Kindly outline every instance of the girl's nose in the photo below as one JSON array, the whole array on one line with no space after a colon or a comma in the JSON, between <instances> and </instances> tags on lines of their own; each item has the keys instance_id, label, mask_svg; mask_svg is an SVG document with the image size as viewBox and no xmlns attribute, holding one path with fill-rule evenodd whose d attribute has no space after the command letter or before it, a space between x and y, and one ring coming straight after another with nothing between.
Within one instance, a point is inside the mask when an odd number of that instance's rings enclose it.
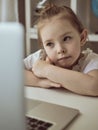
<instances>
[{"instance_id":1,"label":"girl's nose","mask_svg":"<svg viewBox=\"0 0 98 130\"><path fill-rule=\"evenodd\" d=\"M58 54L62 54L66 53L66 50L62 45L58 45L57 48L57 52Z\"/></svg>"}]
</instances>

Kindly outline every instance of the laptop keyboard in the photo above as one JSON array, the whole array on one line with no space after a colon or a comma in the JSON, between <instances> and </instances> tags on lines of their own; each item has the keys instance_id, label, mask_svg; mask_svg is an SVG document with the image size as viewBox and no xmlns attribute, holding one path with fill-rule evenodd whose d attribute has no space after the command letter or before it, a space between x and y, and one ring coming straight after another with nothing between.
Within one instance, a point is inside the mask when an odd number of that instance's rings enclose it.
<instances>
[{"instance_id":1,"label":"laptop keyboard","mask_svg":"<svg viewBox=\"0 0 98 130\"><path fill-rule=\"evenodd\" d=\"M34 118L28 117L26 115L27 128L27 130L48 130L48 128L49 128L54 124L44 121Z\"/></svg>"}]
</instances>

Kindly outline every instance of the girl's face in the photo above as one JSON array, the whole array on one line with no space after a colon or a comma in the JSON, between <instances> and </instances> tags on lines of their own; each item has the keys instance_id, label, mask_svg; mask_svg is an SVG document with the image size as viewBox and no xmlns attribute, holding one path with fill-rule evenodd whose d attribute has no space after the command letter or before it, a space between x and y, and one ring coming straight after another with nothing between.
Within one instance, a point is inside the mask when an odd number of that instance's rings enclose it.
<instances>
[{"instance_id":1,"label":"girl's face","mask_svg":"<svg viewBox=\"0 0 98 130\"><path fill-rule=\"evenodd\" d=\"M49 59L51 60L51 62L57 66L59 66L65 68L70 68L76 62L80 55L81 51L81 46L83 43L81 39L81 34L72 26L68 20L61 19L56 16L51 19L51 21L47 21L43 27L42 27L40 31L40 35L42 40L43 46Z\"/></svg>"}]
</instances>

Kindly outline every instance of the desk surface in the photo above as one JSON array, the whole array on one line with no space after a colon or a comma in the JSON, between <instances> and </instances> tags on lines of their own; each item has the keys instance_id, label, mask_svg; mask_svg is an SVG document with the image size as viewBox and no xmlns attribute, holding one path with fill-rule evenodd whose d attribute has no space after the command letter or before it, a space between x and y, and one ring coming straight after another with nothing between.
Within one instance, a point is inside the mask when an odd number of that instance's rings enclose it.
<instances>
[{"instance_id":1,"label":"desk surface","mask_svg":"<svg viewBox=\"0 0 98 130\"><path fill-rule=\"evenodd\" d=\"M98 130L98 97L90 97L78 95L65 90L66 89L47 89L41 88L27 87L26 85L25 93L26 97L32 99L37 99L48 102L58 104L65 106L66 106L78 109L80 112L80 114L76 120L75 120L68 126L66 130Z\"/></svg>"}]
</instances>

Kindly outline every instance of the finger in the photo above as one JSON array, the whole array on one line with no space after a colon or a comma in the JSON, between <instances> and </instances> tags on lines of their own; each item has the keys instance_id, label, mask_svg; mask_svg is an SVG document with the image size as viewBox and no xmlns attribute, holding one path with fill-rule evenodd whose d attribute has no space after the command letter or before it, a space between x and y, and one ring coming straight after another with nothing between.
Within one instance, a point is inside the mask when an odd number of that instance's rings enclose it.
<instances>
[{"instance_id":1,"label":"finger","mask_svg":"<svg viewBox=\"0 0 98 130\"><path fill-rule=\"evenodd\" d=\"M50 85L52 87L60 88L61 86L61 85L57 83L51 82Z\"/></svg>"},{"instance_id":2,"label":"finger","mask_svg":"<svg viewBox=\"0 0 98 130\"><path fill-rule=\"evenodd\" d=\"M52 64L51 60L48 58L50 57L46 57L46 62Z\"/></svg>"},{"instance_id":3,"label":"finger","mask_svg":"<svg viewBox=\"0 0 98 130\"><path fill-rule=\"evenodd\" d=\"M41 60L45 60L46 58L46 53L44 49L42 49L40 53L39 59Z\"/></svg>"}]
</instances>

